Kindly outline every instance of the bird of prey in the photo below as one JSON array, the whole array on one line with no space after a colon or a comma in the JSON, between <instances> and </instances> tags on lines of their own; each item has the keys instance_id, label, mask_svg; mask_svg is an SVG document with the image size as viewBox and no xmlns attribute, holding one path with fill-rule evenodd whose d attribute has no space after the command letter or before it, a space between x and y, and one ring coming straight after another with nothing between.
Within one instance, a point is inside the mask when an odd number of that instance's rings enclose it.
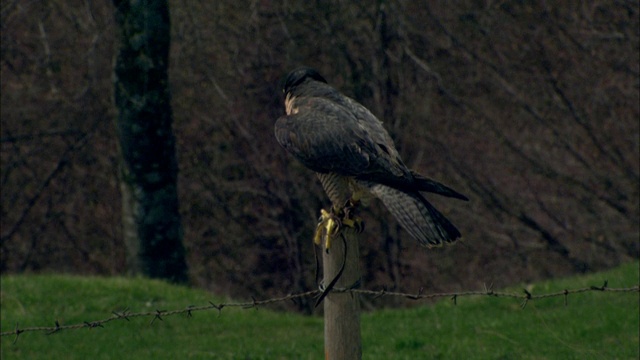
<instances>
[{"instance_id":1,"label":"bird of prey","mask_svg":"<svg viewBox=\"0 0 640 360\"><path fill-rule=\"evenodd\" d=\"M355 205L372 197L378 197L403 228L423 245L429 247L452 242L461 236L457 228L427 201L419 192L427 192L468 201L465 196L446 186L410 170L403 162L383 124L365 107L334 88L314 69L303 67L290 72L284 80L285 109L286 113L275 122L275 135L279 144L308 168L316 172L333 206L329 212L323 209L314 242L319 243L319 238L326 237L327 247L331 236L342 223L352 227L358 224L346 212Z\"/></svg>"}]
</instances>

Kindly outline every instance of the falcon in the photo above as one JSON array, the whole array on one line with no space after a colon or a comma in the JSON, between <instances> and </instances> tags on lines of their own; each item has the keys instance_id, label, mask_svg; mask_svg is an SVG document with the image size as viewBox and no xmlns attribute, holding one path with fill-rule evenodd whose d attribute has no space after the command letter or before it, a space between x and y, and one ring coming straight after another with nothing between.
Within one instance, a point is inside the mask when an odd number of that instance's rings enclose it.
<instances>
[{"instance_id":1,"label":"falcon","mask_svg":"<svg viewBox=\"0 0 640 360\"><path fill-rule=\"evenodd\" d=\"M444 185L421 175L407 167L403 162L390 136L381 122L365 107L332 87L316 70L306 67L292 70L284 80L285 114L275 122L275 135L279 144L310 170L315 171L332 204L330 211L322 210L314 241L319 244L322 238L326 239L326 249L330 247L330 239L345 225L361 230L361 221L353 216L354 210L359 203L374 197L380 199L402 227L422 245L430 247L453 242L461 236L457 228L427 201L420 192L427 192L468 201L467 197Z\"/></svg>"}]
</instances>

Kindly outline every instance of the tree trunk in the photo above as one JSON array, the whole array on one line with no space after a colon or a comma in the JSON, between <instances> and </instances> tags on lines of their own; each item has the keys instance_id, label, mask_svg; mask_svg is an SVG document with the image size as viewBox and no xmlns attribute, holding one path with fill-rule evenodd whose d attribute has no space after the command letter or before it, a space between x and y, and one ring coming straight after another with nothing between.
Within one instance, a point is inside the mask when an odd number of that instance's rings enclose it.
<instances>
[{"instance_id":1,"label":"tree trunk","mask_svg":"<svg viewBox=\"0 0 640 360\"><path fill-rule=\"evenodd\" d=\"M123 213L123 231L127 252L128 273L183 282L187 280L187 269L184 254L181 221L178 209L177 184L178 169L175 151L175 140L172 130L172 109L167 70L170 41L170 23L167 1L141 1L113 0L116 7L115 17L119 27L120 49L115 66L114 93L118 114L116 123L121 159L121 185Z\"/></svg>"}]
</instances>

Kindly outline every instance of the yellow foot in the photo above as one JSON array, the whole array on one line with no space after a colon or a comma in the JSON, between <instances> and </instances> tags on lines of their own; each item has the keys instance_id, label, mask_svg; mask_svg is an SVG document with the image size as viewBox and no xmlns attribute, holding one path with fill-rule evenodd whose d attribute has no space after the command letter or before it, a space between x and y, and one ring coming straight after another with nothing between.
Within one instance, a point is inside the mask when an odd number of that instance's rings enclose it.
<instances>
[{"instance_id":1,"label":"yellow foot","mask_svg":"<svg viewBox=\"0 0 640 360\"><path fill-rule=\"evenodd\" d=\"M344 226L354 229L357 233L361 233L364 229L364 223L361 218L355 216L355 214L359 201L349 200L342 209L337 209L333 206L330 212L322 208L314 236L314 242L316 245L320 245L324 239L325 244L325 248L328 252L331 246L331 242L332 238L338 235Z\"/></svg>"},{"instance_id":2,"label":"yellow foot","mask_svg":"<svg viewBox=\"0 0 640 360\"><path fill-rule=\"evenodd\" d=\"M358 233L362 233L364 230L364 221L359 217L355 215L358 206L360 201L354 200L348 200L341 212L342 216L341 221L343 225L351 228Z\"/></svg>"},{"instance_id":3,"label":"yellow foot","mask_svg":"<svg viewBox=\"0 0 640 360\"><path fill-rule=\"evenodd\" d=\"M357 217L355 217L351 219L344 218L346 219L342 219L342 225L349 227L354 229L358 234L363 232L364 230L364 222L361 218Z\"/></svg>"},{"instance_id":4,"label":"yellow foot","mask_svg":"<svg viewBox=\"0 0 640 360\"><path fill-rule=\"evenodd\" d=\"M325 210L326 209L321 209L321 214L319 218L314 237L314 243L319 246L324 238L325 242L325 247L328 251L331 245L331 238L336 236L339 232L341 228L341 221L338 216Z\"/></svg>"}]
</instances>

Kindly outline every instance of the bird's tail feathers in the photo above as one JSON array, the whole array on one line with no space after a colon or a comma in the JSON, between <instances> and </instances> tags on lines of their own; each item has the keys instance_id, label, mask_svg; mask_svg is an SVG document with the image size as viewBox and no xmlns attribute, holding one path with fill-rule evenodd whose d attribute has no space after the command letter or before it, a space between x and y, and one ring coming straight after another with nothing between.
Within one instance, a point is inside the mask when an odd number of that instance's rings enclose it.
<instances>
[{"instance_id":1,"label":"bird's tail feathers","mask_svg":"<svg viewBox=\"0 0 640 360\"><path fill-rule=\"evenodd\" d=\"M419 191L429 192L448 197L455 198L466 201L470 200L466 196L461 194L454 190L434 180L428 178L416 172L411 171L414 181L416 190Z\"/></svg>"},{"instance_id":2,"label":"bird's tail feathers","mask_svg":"<svg viewBox=\"0 0 640 360\"><path fill-rule=\"evenodd\" d=\"M370 192L383 201L386 207L394 216L403 228L415 238L423 245L429 247L453 242L462 235L457 228L448 220L423 197L417 192L405 192L385 185L377 184L372 186Z\"/></svg>"}]
</instances>

